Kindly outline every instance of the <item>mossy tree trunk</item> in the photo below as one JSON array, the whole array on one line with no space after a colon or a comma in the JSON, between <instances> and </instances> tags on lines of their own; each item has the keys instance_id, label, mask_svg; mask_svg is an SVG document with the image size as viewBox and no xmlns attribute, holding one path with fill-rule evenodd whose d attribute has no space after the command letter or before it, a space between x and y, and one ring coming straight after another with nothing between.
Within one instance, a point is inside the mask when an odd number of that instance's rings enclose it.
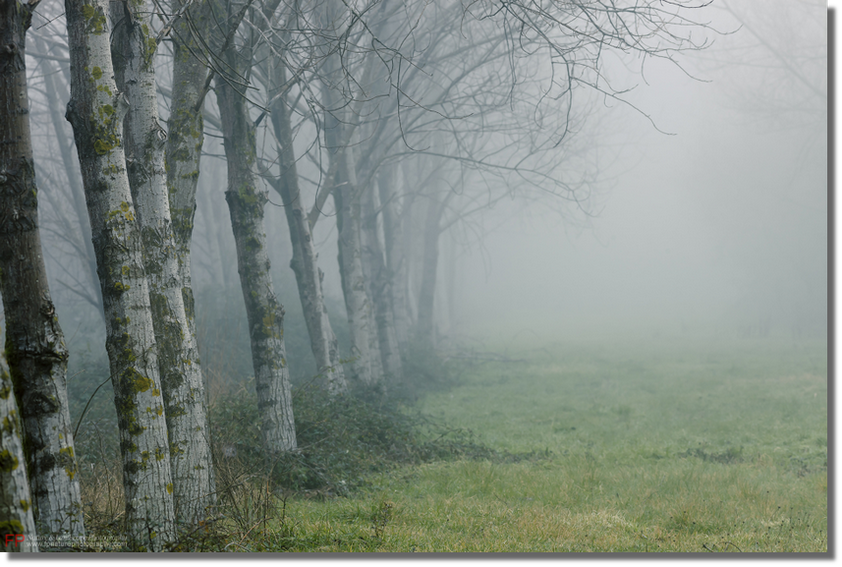
<instances>
[{"instance_id":1,"label":"mossy tree trunk","mask_svg":"<svg viewBox=\"0 0 842 567\"><path fill-rule=\"evenodd\" d=\"M188 18L183 16L175 23L172 36L173 62L173 84L170 116L168 120L168 135L165 156L171 220L174 234L179 274L182 284L183 300L192 335L196 337L194 301L191 271L191 248L194 220L197 204L196 197L204 136L203 112L205 93L204 86L208 73L207 65L196 57L204 53L203 45L196 37L206 34L209 18L208 9L210 3L200 0L187 9ZM173 4L173 11L182 9L188 0L176 0Z\"/></svg>"},{"instance_id":2,"label":"mossy tree trunk","mask_svg":"<svg viewBox=\"0 0 842 567\"><path fill-rule=\"evenodd\" d=\"M319 268L310 225L298 185L298 176L294 152L290 113L285 97L277 97L271 109L271 118L279 148L280 176L271 183L281 197L286 215L293 251L291 266L295 275L313 353L319 374L323 375L330 393L335 395L347 391L347 384L340 359L338 341L332 329L324 299L322 284L323 274ZM273 88L278 89L286 85L286 70L282 62L272 62L270 70Z\"/></svg>"},{"instance_id":3,"label":"mossy tree trunk","mask_svg":"<svg viewBox=\"0 0 842 567\"><path fill-rule=\"evenodd\" d=\"M20 402L21 418L37 526L39 535L81 537L85 534L66 387L67 351L49 290L38 225L37 191L31 141L25 65L25 38L35 3L24 4L16 0L1 0L0 5L0 100L0 279L6 327L6 352L16 396Z\"/></svg>"},{"instance_id":4,"label":"mossy tree trunk","mask_svg":"<svg viewBox=\"0 0 842 567\"><path fill-rule=\"evenodd\" d=\"M394 323L394 314L391 301L391 283L386 266L378 219L381 209L378 192L370 189L363 196L363 215L362 232L364 269L367 273L369 296L373 305L376 333L383 370L387 381L400 379L402 375L402 363L398 341Z\"/></svg>"},{"instance_id":5,"label":"mossy tree trunk","mask_svg":"<svg viewBox=\"0 0 842 567\"><path fill-rule=\"evenodd\" d=\"M229 208L238 259L238 269L247 315L264 450L269 457L297 448L290 386L283 333L284 311L275 294L271 275L264 228L264 208L268 198L266 189L259 187L256 172L256 146L254 125L248 114L245 95L234 88L234 84L218 76L215 83L223 130L223 141L228 169L228 188L225 195ZM230 47L223 56L230 69L244 69L236 63L238 59L250 62L252 57L244 57ZM241 72L237 84L241 85L248 72Z\"/></svg>"},{"instance_id":6,"label":"mossy tree trunk","mask_svg":"<svg viewBox=\"0 0 842 567\"><path fill-rule=\"evenodd\" d=\"M1 549L6 552L39 552L36 536L36 532L31 495L24 455L19 410L5 359L0 355L0 541ZM22 543L17 536L24 536Z\"/></svg>"},{"instance_id":7,"label":"mossy tree trunk","mask_svg":"<svg viewBox=\"0 0 842 567\"><path fill-rule=\"evenodd\" d=\"M202 373L196 341L186 313L184 288L179 267L180 259L173 233L164 161L165 134L158 121L154 58L156 46L151 30L151 7L141 2L111 3L112 17L115 25L112 55L118 87L130 105L123 125L128 177L142 235L144 269L147 277L170 448L171 470L176 520L189 526L207 518L208 508L215 503L215 489Z\"/></svg>"},{"instance_id":8,"label":"mossy tree trunk","mask_svg":"<svg viewBox=\"0 0 842 567\"><path fill-rule=\"evenodd\" d=\"M144 269L142 236L130 189L123 146L123 118L127 104L122 94L116 91L109 41L111 33L106 13L108 3L104 0L65 0L69 42L71 73L71 96L66 115L73 128L83 179L106 321L106 349L109 357L120 435L126 505L126 532L130 549L141 551L161 551L174 537L173 487L170 470L170 455L148 286Z\"/></svg>"}]
</instances>

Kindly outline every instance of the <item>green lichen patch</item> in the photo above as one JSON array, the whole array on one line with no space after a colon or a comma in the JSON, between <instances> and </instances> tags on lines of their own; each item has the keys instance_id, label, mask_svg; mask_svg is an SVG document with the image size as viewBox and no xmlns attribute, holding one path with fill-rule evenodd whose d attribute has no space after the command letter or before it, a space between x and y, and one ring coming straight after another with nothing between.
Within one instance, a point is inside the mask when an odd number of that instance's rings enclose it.
<instances>
[{"instance_id":1,"label":"green lichen patch","mask_svg":"<svg viewBox=\"0 0 842 567\"><path fill-rule=\"evenodd\" d=\"M122 440L120 445L121 453L135 453L138 449L137 445L133 441L129 440Z\"/></svg>"},{"instance_id":2,"label":"green lichen patch","mask_svg":"<svg viewBox=\"0 0 842 567\"><path fill-rule=\"evenodd\" d=\"M86 32L97 35L101 34L106 30L107 22L106 17L101 9L85 3L82 8L82 14L85 20L85 26Z\"/></svg>"},{"instance_id":3,"label":"green lichen patch","mask_svg":"<svg viewBox=\"0 0 842 567\"><path fill-rule=\"evenodd\" d=\"M74 478L77 470L73 451L73 447L66 447L59 450L59 454L57 460L57 464L63 468L71 480Z\"/></svg>"},{"instance_id":4,"label":"green lichen patch","mask_svg":"<svg viewBox=\"0 0 842 567\"><path fill-rule=\"evenodd\" d=\"M185 453L185 451L181 448L179 444L175 442L171 442L170 445L170 453L172 457L176 457Z\"/></svg>"},{"instance_id":5,"label":"green lichen patch","mask_svg":"<svg viewBox=\"0 0 842 567\"><path fill-rule=\"evenodd\" d=\"M18 429L18 419L15 411L11 411L8 415L3 417L2 427L0 427L0 431L1 431L7 434L14 434Z\"/></svg>"},{"instance_id":6,"label":"green lichen patch","mask_svg":"<svg viewBox=\"0 0 842 567\"><path fill-rule=\"evenodd\" d=\"M134 368L128 368L125 372L123 377L133 393L138 393L145 392L154 387L154 381L143 375Z\"/></svg>"},{"instance_id":7,"label":"green lichen patch","mask_svg":"<svg viewBox=\"0 0 842 567\"><path fill-rule=\"evenodd\" d=\"M10 473L18 468L19 462L16 456L11 453L8 449L3 449L0 453L0 472L6 473Z\"/></svg>"},{"instance_id":8,"label":"green lichen patch","mask_svg":"<svg viewBox=\"0 0 842 567\"><path fill-rule=\"evenodd\" d=\"M21 521L17 519L9 519L0 521L0 536L3 536L3 541L5 545L5 536L9 534L24 534L24 527Z\"/></svg>"}]
</instances>

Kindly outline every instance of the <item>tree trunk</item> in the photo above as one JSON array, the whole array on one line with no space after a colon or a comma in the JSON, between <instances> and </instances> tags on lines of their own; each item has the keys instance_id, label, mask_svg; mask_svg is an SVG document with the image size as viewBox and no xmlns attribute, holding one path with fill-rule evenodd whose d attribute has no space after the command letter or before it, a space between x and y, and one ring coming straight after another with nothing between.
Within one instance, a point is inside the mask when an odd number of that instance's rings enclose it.
<instances>
[{"instance_id":1,"label":"tree trunk","mask_svg":"<svg viewBox=\"0 0 842 567\"><path fill-rule=\"evenodd\" d=\"M391 284L383 254L378 219L379 202L377 192L370 190L364 196L363 201L364 219L362 227L364 265L368 274L368 291L374 310L374 319L376 327L376 337L381 357L383 371L387 380L399 380L402 376L402 364L398 342L394 324L394 316L391 301Z\"/></svg>"},{"instance_id":2,"label":"tree trunk","mask_svg":"<svg viewBox=\"0 0 842 567\"><path fill-rule=\"evenodd\" d=\"M72 431L67 399L66 374L68 354L49 291L38 226L37 197L29 120L25 62L25 35L31 21L32 4L26 5L14 0L3 0L0 4L0 97L0 275L0 283L6 322L6 353L16 396L20 401L21 416L38 533L43 536L61 535L79 538L85 534Z\"/></svg>"},{"instance_id":3,"label":"tree trunk","mask_svg":"<svg viewBox=\"0 0 842 567\"><path fill-rule=\"evenodd\" d=\"M363 384L370 385L382 382L382 368L376 348L376 342L371 339L376 337L370 302L366 290L366 283L362 263L361 220L361 206L352 148L344 143L343 122L336 116L343 114L341 105L337 100L334 92L335 86L325 82L322 89L326 109L324 135L331 162L331 169L335 171L335 177L325 181L334 185L332 192L335 203L338 232L338 258L342 285L349 325L351 348L351 373L353 378ZM327 78L338 77L339 70L335 55L331 55L328 60Z\"/></svg>"},{"instance_id":4,"label":"tree trunk","mask_svg":"<svg viewBox=\"0 0 842 567\"><path fill-rule=\"evenodd\" d=\"M5 360L0 356L0 430L0 543L4 552L39 552L37 541L32 501L25 462L18 406ZM7 16L6 6L2 6L3 17Z\"/></svg>"},{"instance_id":5,"label":"tree trunk","mask_svg":"<svg viewBox=\"0 0 842 567\"><path fill-rule=\"evenodd\" d=\"M195 336L186 314L185 297L192 300L192 294L185 293L178 264L189 263L189 258L179 258L173 233L164 160L164 146L167 138L158 120L154 59L154 38L151 34L150 8L143 16L143 4L121 3L112 5L112 18L115 23L113 58L117 85L130 104L124 125L127 167L131 191L142 233L144 269L147 277L170 449L174 504L177 521L190 526L207 517L207 508L215 503L215 490L201 366Z\"/></svg>"},{"instance_id":6,"label":"tree trunk","mask_svg":"<svg viewBox=\"0 0 842 567\"><path fill-rule=\"evenodd\" d=\"M283 325L284 310L276 298L270 272L270 264L266 250L266 237L264 229L264 207L268 199L266 190L258 187L255 171L256 147L254 126L248 115L245 98L223 79L219 76L216 80L216 92L222 121L224 146L228 167L228 189L225 194L229 208L238 258L238 271L246 307L264 447L268 456L296 449L296 440L288 369L286 364ZM232 49L226 58L231 68L236 69Z\"/></svg>"},{"instance_id":7,"label":"tree trunk","mask_svg":"<svg viewBox=\"0 0 842 567\"><path fill-rule=\"evenodd\" d=\"M396 188L397 178L394 165L387 165L379 175L378 186L383 217L384 244L388 285L394 321L394 326L397 340L401 352L406 352L409 339L409 330L411 325L407 305L406 285L407 277L407 261L404 254L403 235Z\"/></svg>"},{"instance_id":8,"label":"tree trunk","mask_svg":"<svg viewBox=\"0 0 842 567\"><path fill-rule=\"evenodd\" d=\"M73 128L83 179L103 300L106 325L106 348L109 358L120 432L126 505L126 531L130 549L143 551L161 551L175 537L169 449L148 288L143 262L143 244L130 190L122 141L122 125L126 104L114 81L109 44L110 34L105 0L65 0L71 65L71 97L66 114Z\"/></svg>"},{"instance_id":9,"label":"tree trunk","mask_svg":"<svg viewBox=\"0 0 842 567\"><path fill-rule=\"evenodd\" d=\"M439 236L440 200L436 193L432 192L428 199L425 217L422 266L421 271L421 283L419 288L417 326L416 331L417 339L422 348L435 348L434 303L439 251Z\"/></svg>"},{"instance_id":10,"label":"tree trunk","mask_svg":"<svg viewBox=\"0 0 842 567\"><path fill-rule=\"evenodd\" d=\"M318 371L325 378L329 392L334 395L347 391L347 384L339 354L338 341L332 329L324 299L322 284L323 274L319 268L307 212L302 201L298 183L298 176L294 152L289 110L285 103L285 97L277 97L271 109L272 123L279 146L280 162L280 178L272 184L282 198L294 254L290 264L295 274L312 350ZM272 83L274 88L281 88L286 82L285 67L279 61L272 65Z\"/></svg>"},{"instance_id":11,"label":"tree trunk","mask_svg":"<svg viewBox=\"0 0 842 567\"><path fill-rule=\"evenodd\" d=\"M372 338L373 324L369 299L366 290L366 282L362 264L361 221L360 203L353 184L340 176L334 194L337 212L339 263L342 285L349 325L351 344L351 371L354 378L364 384L371 385L379 382L382 376L377 374L378 367L374 364L375 353L373 351ZM347 159L342 150L335 159ZM340 168L347 175L347 167Z\"/></svg>"}]
</instances>

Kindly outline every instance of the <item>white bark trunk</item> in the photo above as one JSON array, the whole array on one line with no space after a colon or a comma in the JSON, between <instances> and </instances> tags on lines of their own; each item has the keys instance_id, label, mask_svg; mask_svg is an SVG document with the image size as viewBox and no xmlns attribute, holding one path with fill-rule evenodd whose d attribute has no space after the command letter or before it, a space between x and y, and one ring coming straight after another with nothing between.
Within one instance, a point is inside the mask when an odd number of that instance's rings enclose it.
<instances>
[{"instance_id":1,"label":"white bark trunk","mask_svg":"<svg viewBox=\"0 0 842 567\"><path fill-rule=\"evenodd\" d=\"M368 290L374 312L374 319L379 350L384 374L387 380L399 380L402 375L402 364L397 337L394 326L394 317L391 303L390 280L388 276L383 251L378 220L379 203L378 192L369 189L364 196L363 202L364 218L362 234L363 234L364 257L369 283Z\"/></svg>"},{"instance_id":2,"label":"white bark trunk","mask_svg":"<svg viewBox=\"0 0 842 567\"><path fill-rule=\"evenodd\" d=\"M144 267L147 277L169 439L175 512L178 522L192 525L206 518L207 508L215 503L215 490L202 374L197 345L185 310L183 286L171 220L164 159L165 134L158 121L154 60L154 38L151 34L151 5L144 13L131 3L112 4L112 19L116 22L114 59L118 86L130 104L124 127L129 180L142 234Z\"/></svg>"},{"instance_id":3,"label":"white bark trunk","mask_svg":"<svg viewBox=\"0 0 842 567\"><path fill-rule=\"evenodd\" d=\"M0 357L0 428L0 543L4 552L39 552L37 542L32 500L27 475L21 435L21 427L18 408L7 366L4 359ZM18 536L24 537L21 542Z\"/></svg>"},{"instance_id":4,"label":"white bark trunk","mask_svg":"<svg viewBox=\"0 0 842 567\"><path fill-rule=\"evenodd\" d=\"M249 324L251 349L264 447L268 457L297 447L291 393L283 335L283 323L284 311L275 294L270 272L270 264L266 250L266 237L264 229L264 208L268 199L266 190L259 188L254 168L256 151L254 128L248 115L243 96L224 80L217 79L216 90L222 120L224 143L228 166L228 189L225 196L229 209L236 245L239 275ZM229 64L234 63L233 57L228 56Z\"/></svg>"},{"instance_id":5,"label":"white bark trunk","mask_svg":"<svg viewBox=\"0 0 842 567\"><path fill-rule=\"evenodd\" d=\"M351 372L355 378L365 384L371 385L380 382L383 373L378 373L379 364L375 364L375 352L372 343L372 338L376 333L371 314L371 306L366 290L366 281L362 265L361 216L360 204L355 185L353 170L348 163L347 148L342 148L334 158L347 162L339 167L339 185L334 191L339 231L338 239L340 272L348 319L351 343Z\"/></svg>"},{"instance_id":6,"label":"white bark trunk","mask_svg":"<svg viewBox=\"0 0 842 567\"><path fill-rule=\"evenodd\" d=\"M130 191L122 142L122 124L127 102L116 90L110 52L110 33L105 0L65 0L71 64L71 96L66 117L72 124L82 172L106 319L106 344L114 389L120 433L126 503L126 531L130 548L139 551L162 551L174 537L173 488L170 472L170 457L148 288L142 257L143 242Z\"/></svg>"}]
</instances>

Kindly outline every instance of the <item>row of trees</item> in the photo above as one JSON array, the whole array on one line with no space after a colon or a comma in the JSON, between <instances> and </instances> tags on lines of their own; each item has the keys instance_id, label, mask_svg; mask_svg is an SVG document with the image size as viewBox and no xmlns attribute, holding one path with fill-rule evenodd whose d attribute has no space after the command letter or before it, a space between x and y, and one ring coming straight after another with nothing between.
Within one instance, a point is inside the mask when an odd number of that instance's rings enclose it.
<instances>
[{"instance_id":1,"label":"row of trees","mask_svg":"<svg viewBox=\"0 0 842 567\"><path fill-rule=\"evenodd\" d=\"M39 35L35 39L58 162L67 176L66 240L85 261L76 278L97 283L77 291L101 309L120 433L128 544L132 550L164 551L180 531L211 515L216 493L191 281L191 249L206 129L220 131L227 168L227 201L248 325L264 453L270 460L297 447L284 335L284 310L271 277L264 213L272 189L281 198L293 253L291 261L317 372L326 396L343 396L356 385L385 389L400 376L407 349L435 347L434 301L441 233L504 198L546 194L586 210L590 149L581 133L595 97L622 102L622 93L609 82L602 63L606 52L672 59L680 51L705 47L691 38L695 20L684 13L705 3L647 1L628 6L614 2L422 4L388 0L285 2L278 0L174 0L169 6L141 1L65 0L66 43ZM39 238L35 170L49 170L32 159L23 41L37 1L1 0L0 92L0 263L10 381L3 381L2 516L10 518L0 532L83 537L84 529L65 385L68 355L50 296ZM326 304L314 228L335 221L339 269L350 337L350 352L341 353ZM63 133L62 92L69 92L64 115L72 128L79 166ZM159 114L159 98L169 112L165 129ZM86 224L91 238L74 238Z\"/></svg>"}]
</instances>

